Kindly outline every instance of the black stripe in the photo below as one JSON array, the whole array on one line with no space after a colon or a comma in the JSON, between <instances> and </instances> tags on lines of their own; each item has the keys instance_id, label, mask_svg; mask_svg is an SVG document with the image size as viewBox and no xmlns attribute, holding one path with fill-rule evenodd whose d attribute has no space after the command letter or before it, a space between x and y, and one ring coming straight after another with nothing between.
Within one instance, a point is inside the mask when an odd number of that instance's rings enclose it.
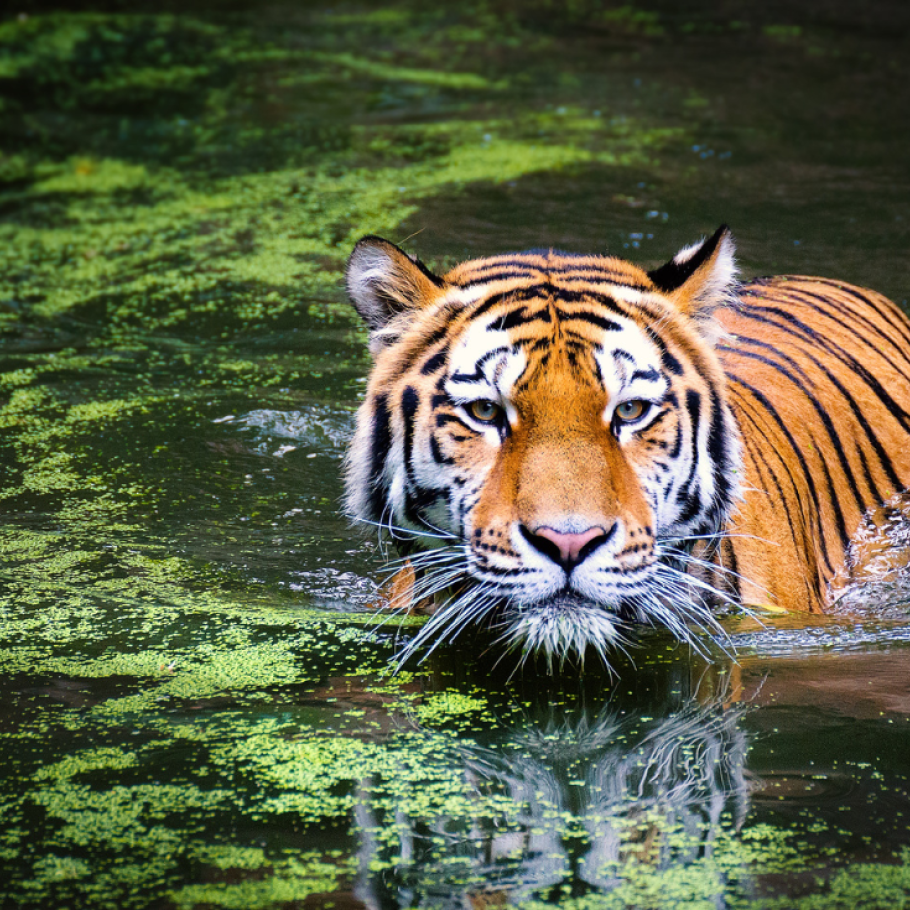
<instances>
[{"instance_id":1,"label":"black stripe","mask_svg":"<svg viewBox=\"0 0 910 910\"><path fill-rule=\"evenodd\" d=\"M900 407L867 368L839 346L833 343L787 311L774 307L762 307L758 313L754 306L745 305L742 311L750 318L773 326L804 341L809 341L828 352L847 366L868 385L906 431L910 432L910 415ZM777 320L766 317L763 313L773 313L791 325L782 324Z\"/></svg>"},{"instance_id":2,"label":"black stripe","mask_svg":"<svg viewBox=\"0 0 910 910\"><path fill-rule=\"evenodd\" d=\"M848 303L836 297L826 297L815 292L800 288L794 288L791 293L798 298L800 302L856 334L857 338L876 350L875 346L869 343L866 333L858 331L858 325L864 326L868 332L877 336L895 349L900 354L905 353L894 339L885 332L874 322ZM852 295L874 311L871 301L859 294ZM834 313L843 314L849 316L849 322L839 318ZM833 284L833 287L842 292L847 292L847 288ZM910 337L903 333L905 344L910 344ZM819 302L828 305L825 307L819 306ZM898 327L892 326L898 331Z\"/></svg>"},{"instance_id":3,"label":"black stripe","mask_svg":"<svg viewBox=\"0 0 910 910\"><path fill-rule=\"evenodd\" d=\"M458 286L464 288L485 284L491 284L502 280L525 279L541 279L541 269L534 267L523 268L506 266L499 271L493 271L489 274L483 273L479 276L469 278Z\"/></svg>"},{"instance_id":4,"label":"black stripe","mask_svg":"<svg viewBox=\"0 0 910 910\"><path fill-rule=\"evenodd\" d=\"M480 567L484 572L499 578L515 577L525 575L538 573L539 570L533 568L518 566L506 568L501 568L490 563L485 557Z\"/></svg>"},{"instance_id":5,"label":"black stripe","mask_svg":"<svg viewBox=\"0 0 910 910\"><path fill-rule=\"evenodd\" d=\"M628 316L628 312L612 297L589 289L582 292L555 287L544 280L528 287L516 288L496 294L477 304L470 317L475 320L499 304L524 304L534 301L548 300L555 298L562 303L571 304L596 304L624 316ZM584 313L566 312L560 309L560 317L567 320L576 319L584 319Z\"/></svg>"},{"instance_id":6,"label":"black stripe","mask_svg":"<svg viewBox=\"0 0 910 910\"><path fill-rule=\"evenodd\" d=\"M407 385L402 394L401 404L404 421L404 455L407 484L405 495L405 517L415 526L425 526L424 512L446 494L442 490L423 487L418 484L413 468L413 450L414 428L420 398L416 389Z\"/></svg>"},{"instance_id":7,"label":"black stripe","mask_svg":"<svg viewBox=\"0 0 910 910\"><path fill-rule=\"evenodd\" d=\"M456 423L460 428L470 430L476 436L476 432L463 420L457 414L445 413L437 413L435 416L435 424L437 428L442 428L451 423ZM473 438L471 437L459 437L462 439Z\"/></svg>"},{"instance_id":8,"label":"black stripe","mask_svg":"<svg viewBox=\"0 0 910 910\"><path fill-rule=\"evenodd\" d=\"M795 500L798 504L802 503L801 491L789 466L776 450L765 450L753 444L751 439L744 436L744 445L751 454L758 473L762 475L762 466L769 473L779 496L779 500L784 510L796 552L802 552L807 548L808 539L798 540L796 533L796 523L790 510L778 476L765 455L774 454L786 474L792 488ZM744 406L741 413L755 428L759 439L765 438L766 430L759 425L756 419ZM827 549L822 538L822 555L829 568L833 571ZM821 537L821 526L820 515L816 507L815 521L819 537ZM798 518L805 531L806 517L801 508ZM762 477L762 489L767 490L767 484ZM746 400L739 395L744 405Z\"/></svg>"},{"instance_id":9,"label":"black stripe","mask_svg":"<svg viewBox=\"0 0 910 910\"><path fill-rule=\"evenodd\" d=\"M804 353L816 367L820 370L837 389L849 405L853 414L876 453L880 466L893 490L903 489L903 485L894 468L892 461L878 437L870 425L863 411L858 405L850 392L830 370L820 361L805 351ZM739 340L770 351L791 364L811 386L812 381L795 359L784 353L768 343L739 335ZM880 492L868 473L868 465L866 470L870 491L877 500L883 501L886 497ZM735 355L754 356L745 351L721 345L720 348L732 351ZM865 456L858 444L856 447L862 458L865 466Z\"/></svg>"},{"instance_id":10,"label":"black stripe","mask_svg":"<svg viewBox=\"0 0 910 910\"><path fill-rule=\"evenodd\" d=\"M910 347L910 325L905 314L891 301L879 295L874 299L867 297L859 288L825 281L842 292L861 301L870 307L884 321L899 334L909 349ZM898 345L894 345L898 352L902 354L906 360L906 349L901 349Z\"/></svg>"},{"instance_id":11,"label":"black stripe","mask_svg":"<svg viewBox=\"0 0 910 910\"><path fill-rule=\"evenodd\" d=\"M440 447L438 438L432 432L430 435L430 445L432 458L437 464L444 465L452 465L456 462L454 459L443 454Z\"/></svg>"},{"instance_id":12,"label":"black stripe","mask_svg":"<svg viewBox=\"0 0 910 910\"><path fill-rule=\"evenodd\" d=\"M643 379L649 381L656 381L660 378L660 374L653 368L649 368L645 370L638 369L633 372L630 378L630 382L631 382L637 379Z\"/></svg>"},{"instance_id":13,"label":"black stripe","mask_svg":"<svg viewBox=\"0 0 910 910\"><path fill-rule=\"evenodd\" d=\"M699 461L698 442L698 436L701 406L701 395L697 390L689 389L686 394L686 408L691 422L692 453L693 457L688 476L676 496L677 504L681 505L685 504L685 508L677 519L678 523L686 523L692 520L699 511L699 503L698 490L693 491L693 484L695 480Z\"/></svg>"},{"instance_id":14,"label":"black stripe","mask_svg":"<svg viewBox=\"0 0 910 910\"><path fill-rule=\"evenodd\" d=\"M422 341L424 351L428 350L446 338L450 330L450 323L447 321L435 328L431 334Z\"/></svg>"},{"instance_id":15,"label":"black stripe","mask_svg":"<svg viewBox=\"0 0 910 910\"><path fill-rule=\"evenodd\" d=\"M420 371L422 375L429 375L435 372L445 365L448 353L448 348L443 348L435 353L424 362Z\"/></svg>"},{"instance_id":16,"label":"black stripe","mask_svg":"<svg viewBox=\"0 0 910 910\"><path fill-rule=\"evenodd\" d=\"M508 254L508 253L489 257L482 261L475 260L472 269L471 274L481 273L499 268L513 268L523 270L540 272L544 271L545 263L536 263L526 254ZM534 258L546 259L549 251L543 251Z\"/></svg>"},{"instance_id":17,"label":"black stripe","mask_svg":"<svg viewBox=\"0 0 910 910\"><path fill-rule=\"evenodd\" d=\"M794 526L794 522L782 489L773 470L765 457L763 450L759 448L753 451L757 470L760 461L771 474L779 494L782 506L785 510L795 545L800 548L805 548L806 542L797 542ZM814 488L810 483L809 491L814 507L814 521L821 554L830 574L835 571L822 530L819 502ZM740 401L739 414L754 426L759 439L764 439L767 435L767 429L761 426L749 409L755 407L755 403L744 396L732 383L729 388L732 395ZM805 526L807 520L802 505L802 491L788 464L777 451L771 450L775 454L790 482L796 501L800 506L801 523ZM742 434L748 449L752 449L748 437Z\"/></svg>"},{"instance_id":18,"label":"black stripe","mask_svg":"<svg viewBox=\"0 0 910 910\"><path fill-rule=\"evenodd\" d=\"M753 462L759 475L763 489L768 490L767 482L763 476L765 470L769 474L772 482L778 493L780 503L784 511L795 553L807 553L809 543L808 539L798 540L796 530L796 523L789 507L778 477L762 450L753 446L752 441L747 439L743 441L747 450L751 453ZM795 484L794 479L785 462L778 455L778 460L786 472L799 502L799 491ZM812 588L806 579L807 594L810 599L817 590ZM751 415L746 415L760 434L761 430ZM799 523L805 531L805 516L800 512ZM731 549L734 563L736 563L735 550L731 541ZM823 552L825 560L830 566L827 554Z\"/></svg>"},{"instance_id":19,"label":"black stripe","mask_svg":"<svg viewBox=\"0 0 910 910\"><path fill-rule=\"evenodd\" d=\"M566 347L577 353L587 353L589 346L584 338L572 332L567 332L563 331L563 342Z\"/></svg>"},{"instance_id":20,"label":"black stripe","mask_svg":"<svg viewBox=\"0 0 910 910\"><path fill-rule=\"evenodd\" d=\"M871 472L865 452L857 443L854 447L859 458L865 480L870 491L877 502L883 502L887 497L881 494L878 489ZM899 485L896 489L903 489Z\"/></svg>"},{"instance_id":21,"label":"black stripe","mask_svg":"<svg viewBox=\"0 0 910 910\"><path fill-rule=\"evenodd\" d=\"M809 491L818 512L820 522L822 513L816 487L805 457L789 429L774 406L765 395L756 388L734 374L729 374L730 380L748 390L762 405L783 432L791 446L801 467ZM844 518L834 489L829 485L828 492L828 497L843 548L848 545L849 539L846 529ZM820 537L824 539L820 528ZM823 457L820 463L825 464Z\"/></svg>"},{"instance_id":22,"label":"black stripe","mask_svg":"<svg viewBox=\"0 0 910 910\"><path fill-rule=\"evenodd\" d=\"M488 351L480 358L475 363L475 370L473 374L461 373L462 372L454 373L448 378L453 381L466 382L473 382L485 380L485 378L482 372L482 368L490 359L503 353L507 352L512 349L507 346L499 346Z\"/></svg>"},{"instance_id":23,"label":"black stripe","mask_svg":"<svg viewBox=\"0 0 910 910\"><path fill-rule=\"evenodd\" d=\"M812 406L824 425L827 435L851 490L858 510L862 513L866 507L866 502L860 495L852 468L847 457L836 429L833 424L830 415L817 399L784 365L753 351L739 350L738 354L758 361L765 364L784 376L798 389ZM877 491L873 487L870 491L879 498ZM819 454L824 464L825 460L821 452Z\"/></svg>"},{"instance_id":24,"label":"black stripe","mask_svg":"<svg viewBox=\"0 0 910 910\"><path fill-rule=\"evenodd\" d=\"M681 451L683 439L683 433L681 425L677 422L676 431L676 436L672 449L669 453L669 457L674 460L678 458Z\"/></svg>"},{"instance_id":25,"label":"black stripe","mask_svg":"<svg viewBox=\"0 0 910 910\"><path fill-rule=\"evenodd\" d=\"M738 567L738 563L733 542L727 537L721 539L719 556L717 560L720 566L729 570L722 574L726 584L731 587L735 599L741 602L742 598L741 578Z\"/></svg>"},{"instance_id":26,"label":"black stripe","mask_svg":"<svg viewBox=\"0 0 910 910\"><path fill-rule=\"evenodd\" d=\"M730 504L731 480L728 474L732 468L729 445L729 429L725 424L721 401L715 389L710 392L712 411L708 437L708 450L713 462L713 474L715 489L715 498L709 513L709 520L716 522L728 511Z\"/></svg>"},{"instance_id":27,"label":"black stripe","mask_svg":"<svg viewBox=\"0 0 910 910\"><path fill-rule=\"evenodd\" d=\"M619 287L641 293L654 293L654 287L647 283L630 280L628 276L618 272L603 273L579 272L570 273L568 272L560 274L558 280L560 284L564 282L584 282L604 286ZM585 290L584 295L589 296L593 291Z\"/></svg>"},{"instance_id":28,"label":"black stripe","mask_svg":"<svg viewBox=\"0 0 910 910\"><path fill-rule=\"evenodd\" d=\"M387 394L379 394L374 398L371 425L371 445L369 465L369 491L370 518L375 521L380 521L386 504L386 490L383 480L386 459L391 449L391 428Z\"/></svg>"},{"instance_id":29,"label":"black stripe","mask_svg":"<svg viewBox=\"0 0 910 910\"><path fill-rule=\"evenodd\" d=\"M562 321L581 321L595 326L604 331L614 332L623 330L623 326L611 319L588 311L582 311L566 313L560 309L559 313Z\"/></svg>"},{"instance_id":30,"label":"black stripe","mask_svg":"<svg viewBox=\"0 0 910 910\"><path fill-rule=\"evenodd\" d=\"M411 386L407 386L402 393L401 404L404 423L404 461L409 485L414 483L412 463L414 425L416 415L420 400L417 390Z\"/></svg>"},{"instance_id":31,"label":"black stripe","mask_svg":"<svg viewBox=\"0 0 910 910\"><path fill-rule=\"evenodd\" d=\"M590 289L579 291L571 290L560 287L547 286L551 293L556 297L559 302L569 304L583 304L588 305L595 303L611 311L626 315L626 311L613 296ZM560 310L562 316L567 319L582 318L585 311L578 313L574 311L567 313Z\"/></svg>"},{"instance_id":32,"label":"black stripe","mask_svg":"<svg viewBox=\"0 0 910 910\"><path fill-rule=\"evenodd\" d=\"M784 353L776 346L758 339L738 334L736 338L737 342L743 342L762 348L784 359L802 379L806 383L812 385L812 380L801 364L794 358ZM740 348L721 342L717 347L717 351L726 351L735 356L752 356L772 366L777 366L759 355L751 355ZM809 359L817 366L822 367L818 361L810 357Z\"/></svg>"},{"instance_id":33,"label":"black stripe","mask_svg":"<svg viewBox=\"0 0 910 910\"><path fill-rule=\"evenodd\" d=\"M470 314L471 320L476 320L492 309L501 304L525 304L534 300L539 300L541 296L540 289L546 289L547 284L538 284L528 288L513 289L496 294L477 304Z\"/></svg>"},{"instance_id":34,"label":"black stripe","mask_svg":"<svg viewBox=\"0 0 910 910\"><path fill-rule=\"evenodd\" d=\"M548 276L558 276L561 281L587 281L596 283L611 284L644 292L653 291L654 287L646 282L637 281L624 270L610 268L604 264L587 264L571 263L560 265L550 261L541 264L518 259L514 260L505 259L500 261L494 260L487 265L474 267L470 275L458 286L469 287L484 284L491 284L497 281L515 279L539 279ZM565 256L572 254L559 254Z\"/></svg>"},{"instance_id":35,"label":"black stripe","mask_svg":"<svg viewBox=\"0 0 910 910\"><path fill-rule=\"evenodd\" d=\"M507 331L520 326L529 325L535 322L552 323L552 318L548 307L541 307L534 312L523 306L501 316L490 328L497 331Z\"/></svg>"},{"instance_id":36,"label":"black stripe","mask_svg":"<svg viewBox=\"0 0 910 910\"><path fill-rule=\"evenodd\" d=\"M657 348L660 354L662 365L666 371L678 376L682 376L684 372L682 365L678 359L669 351L665 342L657 332L649 326L645 326L645 333L647 336Z\"/></svg>"},{"instance_id":37,"label":"black stripe","mask_svg":"<svg viewBox=\"0 0 910 910\"><path fill-rule=\"evenodd\" d=\"M857 322L864 325L873 333L887 343L903 356L905 364L910 365L903 351L893 339L855 309L849 309L840 301L835 298L829 298L808 290L796 287L787 289L788 296L796 302L824 316L839 325L888 361L897 372L910 382L910 375L899 368L892 358L887 357L858 330ZM851 294L872 308L871 301L857 293ZM832 286L845 293L849 289L832 283ZM847 320L839 318L836 314L846 312L849 317ZM905 336L906 343L910 346L910 336ZM828 306L819 306L820 302Z\"/></svg>"}]
</instances>

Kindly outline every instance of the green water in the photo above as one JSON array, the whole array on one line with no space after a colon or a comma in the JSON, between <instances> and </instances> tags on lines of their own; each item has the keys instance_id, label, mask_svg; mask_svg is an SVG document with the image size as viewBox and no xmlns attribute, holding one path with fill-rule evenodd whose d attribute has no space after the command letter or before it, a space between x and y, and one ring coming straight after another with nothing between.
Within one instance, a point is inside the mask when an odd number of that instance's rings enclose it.
<instances>
[{"instance_id":1,"label":"green water","mask_svg":"<svg viewBox=\"0 0 910 910\"><path fill-rule=\"evenodd\" d=\"M652 267L723 222L732 225L744 274L817 273L874 287L906 305L910 283L910 119L910 13L904 5L695 3L604 6L589 2L212 4L190 0L181 4L21 4L0 14L0 906L15 908L503 907L634 908L896 908L910 905L910 582L898 580L854 590L834 621L731 629L707 662L654 633L607 673L596 666L550 678L540 666L519 672L466 641L392 678L388 662L410 631L365 613L386 555L339 515L341 457L367 369L365 334L344 298L340 274L358 237L379 232L441 269L464 257L537 246L620 253Z\"/></svg>"}]
</instances>

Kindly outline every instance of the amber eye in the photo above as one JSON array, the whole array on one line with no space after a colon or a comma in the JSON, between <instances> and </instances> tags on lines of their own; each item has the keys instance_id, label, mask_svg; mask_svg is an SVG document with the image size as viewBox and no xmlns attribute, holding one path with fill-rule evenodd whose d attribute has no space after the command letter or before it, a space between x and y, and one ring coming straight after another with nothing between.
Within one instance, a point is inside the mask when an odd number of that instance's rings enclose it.
<instances>
[{"instance_id":1,"label":"amber eye","mask_svg":"<svg viewBox=\"0 0 910 910\"><path fill-rule=\"evenodd\" d=\"M622 422L633 422L641 418L646 412L650 406L649 402L637 399L623 402L616 407L615 411L615 415L618 420Z\"/></svg>"},{"instance_id":2,"label":"amber eye","mask_svg":"<svg viewBox=\"0 0 910 910\"><path fill-rule=\"evenodd\" d=\"M472 417L483 423L492 423L498 420L502 414L502 410L499 405L490 400L485 399L481 399L468 403L467 408Z\"/></svg>"}]
</instances>

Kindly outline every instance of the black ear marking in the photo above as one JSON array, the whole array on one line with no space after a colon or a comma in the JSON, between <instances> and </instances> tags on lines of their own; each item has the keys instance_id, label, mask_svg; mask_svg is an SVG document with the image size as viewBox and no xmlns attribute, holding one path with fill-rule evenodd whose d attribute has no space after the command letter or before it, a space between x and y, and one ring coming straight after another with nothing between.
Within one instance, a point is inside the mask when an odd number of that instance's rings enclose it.
<instances>
[{"instance_id":1,"label":"black ear marking","mask_svg":"<svg viewBox=\"0 0 910 910\"><path fill-rule=\"evenodd\" d=\"M706 262L710 259L724 239L730 237L730 230L726 224L720 226L714 234L698 246L684 249L671 260L662 266L648 273L651 280L659 290L665 293L669 293L678 289Z\"/></svg>"}]
</instances>

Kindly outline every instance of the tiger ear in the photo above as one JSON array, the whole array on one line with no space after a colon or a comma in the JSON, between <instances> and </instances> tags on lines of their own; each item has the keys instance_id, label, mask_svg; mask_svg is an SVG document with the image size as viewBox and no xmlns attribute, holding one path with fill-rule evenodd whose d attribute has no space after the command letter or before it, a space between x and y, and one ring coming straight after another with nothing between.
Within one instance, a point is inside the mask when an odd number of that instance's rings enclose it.
<instances>
[{"instance_id":1,"label":"tiger ear","mask_svg":"<svg viewBox=\"0 0 910 910\"><path fill-rule=\"evenodd\" d=\"M381 332L397 316L405 311L419 309L436 296L445 285L442 279L432 273L419 261L388 241L375 236L366 236L357 243L349 259L346 274L346 288L355 308L373 333Z\"/></svg>"},{"instance_id":2,"label":"tiger ear","mask_svg":"<svg viewBox=\"0 0 910 910\"><path fill-rule=\"evenodd\" d=\"M727 303L732 296L737 268L734 257L735 247L729 228L723 224L711 237L683 249L669 262L654 271L649 272L649 276L658 289L669 297L679 311L692 317L709 316L714 309Z\"/></svg>"}]
</instances>

